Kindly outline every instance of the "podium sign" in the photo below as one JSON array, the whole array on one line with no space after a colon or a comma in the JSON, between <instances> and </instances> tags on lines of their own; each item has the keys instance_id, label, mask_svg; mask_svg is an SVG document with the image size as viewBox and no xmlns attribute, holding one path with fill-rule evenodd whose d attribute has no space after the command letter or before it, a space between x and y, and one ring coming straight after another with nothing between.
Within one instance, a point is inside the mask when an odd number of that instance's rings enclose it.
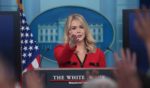
<instances>
[{"instance_id":1,"label":"podium sign","mask_svg":"<svg viewBox=\"0 0 150 88\"><path fill-rule=\"evenodd\" d=\"M71 68L66 69L68 68L64 69L64 68L62 69L42 69L38 70L40 74L44 75L45 79L44 77L45 81L45 88L81 88L82 84L88 80L91 79L98 77L103 77L108 76L106 77L114 78L112 71L113 69L108 68L104 69L92 69L94 68L90 69L91 68L85 69L86 68L78 69Z\"/></svg>"}]
</instances>

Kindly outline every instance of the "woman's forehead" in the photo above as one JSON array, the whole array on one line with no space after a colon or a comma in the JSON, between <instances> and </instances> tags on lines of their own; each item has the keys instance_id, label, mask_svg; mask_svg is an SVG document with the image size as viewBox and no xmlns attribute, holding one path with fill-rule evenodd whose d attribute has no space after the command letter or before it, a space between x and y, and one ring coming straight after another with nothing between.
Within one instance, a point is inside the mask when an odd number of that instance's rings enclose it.
<instances>
[{"instance_id":1,"label":"woman's forehead","mask_svg":"<svg viewBox=\"0 0 150 88\"><path fill-rule=\"evenodd\" d=\"M76 20L72 20L71 25L78 25L76 24L80 25L78 24L82 25L85 24L80 20L74 19Z\"/></svg>"}]
</instances>

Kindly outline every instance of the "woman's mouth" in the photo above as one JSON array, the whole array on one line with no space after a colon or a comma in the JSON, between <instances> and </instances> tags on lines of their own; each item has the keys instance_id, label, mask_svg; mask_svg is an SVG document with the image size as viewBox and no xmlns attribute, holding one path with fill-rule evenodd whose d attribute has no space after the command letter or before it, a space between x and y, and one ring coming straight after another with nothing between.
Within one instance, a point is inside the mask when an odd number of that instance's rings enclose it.
<instances>
[{"instance_id":1,"label":"woman's mouth","mask_svg":"<svg viewBox=\"0 0 150 88\"><path fill-rule=\"evenodd\" d=\"M81 35L77 35L77 38L81 38L83 36Z\"/></svg>"}]
</instances>

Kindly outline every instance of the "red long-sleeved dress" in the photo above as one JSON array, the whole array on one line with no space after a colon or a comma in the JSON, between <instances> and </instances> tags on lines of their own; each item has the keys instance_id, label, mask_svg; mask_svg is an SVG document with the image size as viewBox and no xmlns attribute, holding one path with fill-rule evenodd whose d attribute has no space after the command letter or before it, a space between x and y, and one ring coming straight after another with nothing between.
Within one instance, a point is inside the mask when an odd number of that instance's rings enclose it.
<instances>
[{"instance_id":1,"label":"red long-sleeved dress","mask_svg":"<svg viewBox=\"0 0 150 88\"><path fill-rule=\"evenodd\" d=\"M57 45L54 50L54 55L59 65L59 67L66 68L97 68L106 67L105 57L103 52L98 48L97 48L95 53L87 53L85 57L83 62L81 62L78 56L74 52L76 48L76 47L72 49L69 47L69 44L64 44L66 45Z\"/></svg>"}]
</instances>

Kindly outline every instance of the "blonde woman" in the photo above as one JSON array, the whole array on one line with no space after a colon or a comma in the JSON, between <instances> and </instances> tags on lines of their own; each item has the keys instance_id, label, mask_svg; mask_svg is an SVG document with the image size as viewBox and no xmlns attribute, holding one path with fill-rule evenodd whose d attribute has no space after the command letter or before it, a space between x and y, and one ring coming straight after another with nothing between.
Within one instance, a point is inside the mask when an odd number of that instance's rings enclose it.
<instances>
[{"instance_id":1,"label":"blonde woman","mask_svg":"<svg viewBox=\"0 0 150 88\"><path fill-rule=\"evenodd\" d=\"M55 57L59 65L59 67L74 68L87 68L106 67L105 58L104 53L98 48L96 48L94 39L90 31L87 23L83 16L82 16L79 14L73 14L68 17L68 18L65 25L64 44L63 45L59 45L55 47L54 52Z\"/></svg>"}]
</instances>

